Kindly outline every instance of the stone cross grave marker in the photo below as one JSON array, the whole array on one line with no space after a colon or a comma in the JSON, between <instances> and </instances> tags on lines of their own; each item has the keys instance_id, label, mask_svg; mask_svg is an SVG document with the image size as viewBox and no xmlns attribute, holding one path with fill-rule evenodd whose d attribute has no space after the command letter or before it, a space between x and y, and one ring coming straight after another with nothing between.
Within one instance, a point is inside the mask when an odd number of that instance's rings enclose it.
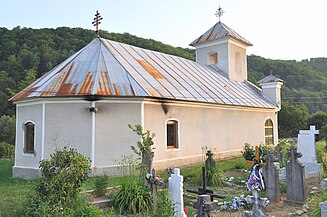
<instances>
[{"instance_id":1,"label":"stone cross grave marker","mask_svg":"<svg viewBox=\"0 0 327 217\"><path fill-rule=\"evenodd\" d=\"M307 197L306 189L306 186L304 174L304 166L299 162L298 158L302 156L302 154L301 153L297 153L297 149L292 145L289 153L291 158L289 162L287 163L286 167L286 171L287 193L287 201L290 202L297 202L304 203Z\"/></svg>"},{"instance_id":2,"label":"stone cross grave marker","mask_svg":"<svg viewBox=\"0 0 327 217\"><path fill-rule=\"evenodd\" d=\"M175 203L175 212L176 212L178 217L186 217L186 215L184 212L183 193L183 176L180 175L180 169L176 168L175 167L172 174L171 172L171 176L172 177L168 178L168 193L173 203L174 205Z\"/></svg>"},{"instance_id":3,"label":"stone cross grave marker","mask_svg":"<svg viewBox=\"0 0 327 217\"><path fill-rule=\"evenodd\" d=\"M266 195L269 200L275 202L280 202L281 198L280 199L279 182L279 170L274 163L275 158L274 157L271 153L272 152L268 151L267 156L267 162L265 166L264 165L262 169L263 171L263 176L264 178Z\"/></svg>"},{"instance_id":4,"label":"stone cross grave marker","mask_svg":"<svg viewBox=\"0 0 327 217\"><path fill-rule=\"evenodd\" d=\"M253 204L253 207L251 211L245 211L244 214L247 217L267 217L267 216L261 209L261 207L265 207L269 204L269 200L266 198L260 198L259 191L263 190L265 189L265 185L261 173L261 167L265 165L262 160L263 153L261 149L257 146L255 148L255 157L254 161L247 161L246 163L252 166L252 170L248 179L247 183L247 189L252 192L252 196L248 195L246 198L246 201L251 204Z\"/></svg>"},{"instance_id":5,"label":"stone cross grave marker","mask_svg":"<svg viewBox=\"0 0 327 217\"><path fill-rule=\"evenodd\" d=\"M319 134L319 131L315 129L315 126L310 126L310 130L300 130L299 134L298 135L298 150L301 154L302 152L302 156L299 160L305 167L305 177L306 179L311 178L316 178L320 179L320 178L322 174L322 169L321 165L317 163L316 152L315 135Z\"/></svg>"},{"instance_id":6,"label":"stone cross grave marker","mask_svg":"<svg viewBox=\"0 0 327 217\"><path fill-rule=\"evenodd\" d=\"M302 152L302 157L299 159L301 163L305 162L317 162L316 155L315 136L315 135L319 134L319 130L317 130L316 131L315 126L310 126L310 130L300 130L298 136L298 150L301 154Z\"/></svg>"}]
</instances>

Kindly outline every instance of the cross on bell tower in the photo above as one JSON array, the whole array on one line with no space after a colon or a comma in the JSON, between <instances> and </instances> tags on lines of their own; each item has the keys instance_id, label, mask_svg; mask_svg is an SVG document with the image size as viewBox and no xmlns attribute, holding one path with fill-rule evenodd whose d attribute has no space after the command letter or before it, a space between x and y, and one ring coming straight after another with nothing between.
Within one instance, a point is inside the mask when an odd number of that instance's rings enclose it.
<instances>
[{"instance_id":1,"label":"cross on bell tower","mask_svg":"<svg viewBox=\"0 0 327 217\"><path fill-rule=\"evenodd\" d=\"M219 7L216 12L215 14L217 18L218 16L219 18L219 23L221 19L221 15L222 17L224 13L225 13L220 6Z\"/></svg>"},{"instance_id":2,"label":"cross on bell tower","mask_svg":"<svg viewBox=\"0 0 327 217\"><path fill-rule=\"evenodd\" d=\"M97 9L94 20L92 23L94 27L95 25L96 29L95 32L98 37L99 35L99 31L98 27L100 23L101 24L100 20L101 21L103 19L98 11Z\"/></svg>"}]
</instances>

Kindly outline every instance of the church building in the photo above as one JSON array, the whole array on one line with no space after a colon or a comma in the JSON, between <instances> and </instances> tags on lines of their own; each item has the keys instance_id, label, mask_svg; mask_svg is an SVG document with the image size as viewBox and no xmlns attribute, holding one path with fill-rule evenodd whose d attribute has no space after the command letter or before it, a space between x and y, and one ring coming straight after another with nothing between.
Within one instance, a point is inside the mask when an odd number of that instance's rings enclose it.
<instances>
[{"instance_id":1,"label":"church building","mask_svg":"<svg viewBox=\"0 0 327 217\"><path fill-rule=\"evenodd\" d=\"M40 175L39 162L46 158L58 148L66 146L74 148L91 159L91 175L106 173L112 175L119 175L120 168L119 163L123 155L132 155L131 146L141 139L127 126L141 124L145 130L149 130L154 133L154 168L159 169L184 166L200 163L203 158L202 148L206 146L219 152L221 158L240 156L245 142L256 146L261 143L269 145L276 144L278 140L277 113L280 109L280 89L283 81L271 75L259 81L261 89L248 81L246 48L253 44L220 21L190 44L196 51L196 61L141 48L105 39L97 35L91 42L23 90L10 99L16 104L16 127L15 164L13 168L13 177L33 178Z\"/></svg>"}]
</instances>

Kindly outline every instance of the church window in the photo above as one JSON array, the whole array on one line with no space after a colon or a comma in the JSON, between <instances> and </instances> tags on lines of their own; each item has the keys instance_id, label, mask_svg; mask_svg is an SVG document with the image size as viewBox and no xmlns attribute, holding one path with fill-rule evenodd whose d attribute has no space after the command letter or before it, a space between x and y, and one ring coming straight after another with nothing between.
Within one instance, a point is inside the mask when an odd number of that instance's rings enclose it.
<instances>
[{"instance_id":1,"label":"church window","mask_svg":"<svg viewBox=\"0 0 327 217\"><path fill-rule=\"evenodd\" d=\"M27 153L34 153L35 135L35 124L29 121L24 124L24 152Z\"/></svg>"},{"instance_id":2,"label":"church window","mask_svg":"<svg viewBox=\"0 0 327 217\"><path fill-rule=\"evenodd\" d=\"M239 73L242 72L241 56L242 55L238 52L236 52L235 57L235 71Z\"/></svg>"},{"instance_id":3,"label":"church window","mask_svg":"<svg viewBox=\"0 0 327 217\"><path fill-rule=\"evenodd\" d=\"M267 119L265 123L265 145L274 145L274 140L273 127L273 123L271 119Z\"/></svg>"},{"instance_id":4,"label":"church window","mask_svg":"<svg viewBox=\"0 0 327 217\"><path fill-rule=\"evenodd\" d=\"M167 149L174 149L179 148L178 139L178 121L174 120L168 120L166 124L166 128L167 144Z\"/></svg>"},{"instance_id":5,"label":"church window","mask_svg":"<svg viewBox=\"0 0 327 217\"><path fill-rule=\"evenodd\" d=\"M209 62L208 60L210 66L212 64L217 64L218 62L218 53L216 52L212 52L214 53L209 53Z\"/></svg>"}]
</instances>

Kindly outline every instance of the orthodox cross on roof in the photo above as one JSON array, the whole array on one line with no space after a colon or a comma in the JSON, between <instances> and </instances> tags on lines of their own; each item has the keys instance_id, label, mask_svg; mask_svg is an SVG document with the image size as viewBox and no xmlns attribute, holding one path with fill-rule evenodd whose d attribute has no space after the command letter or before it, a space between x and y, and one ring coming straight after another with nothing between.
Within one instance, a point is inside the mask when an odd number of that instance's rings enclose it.
<instances>
[{"instance_id":1,"label":"orthodox cross on roof","mask_svg":"<svg viewBox=\"0 0 327 217\"><path fill-rule=\"evenodd\" d=\"M97 9L94 20L92 23L96 28L95 32L97 36L98 34L99 36L99 32L98 28L99 24L101 24L100 20L101 21L103 19Z\"/></svg>"},{"instance_id":2,"label":"orthodox cross on roof","mask_svg":"<svg viewBox=\"0 0 327 217\"><path fill-rule=\"evenodd\" d=\"M215 14L217 18L218 16L219 18L219 23L220 21L221 16L225 13L224 12L220 6L219 7L216 12Z\"/></svg>"}]
</instances>

